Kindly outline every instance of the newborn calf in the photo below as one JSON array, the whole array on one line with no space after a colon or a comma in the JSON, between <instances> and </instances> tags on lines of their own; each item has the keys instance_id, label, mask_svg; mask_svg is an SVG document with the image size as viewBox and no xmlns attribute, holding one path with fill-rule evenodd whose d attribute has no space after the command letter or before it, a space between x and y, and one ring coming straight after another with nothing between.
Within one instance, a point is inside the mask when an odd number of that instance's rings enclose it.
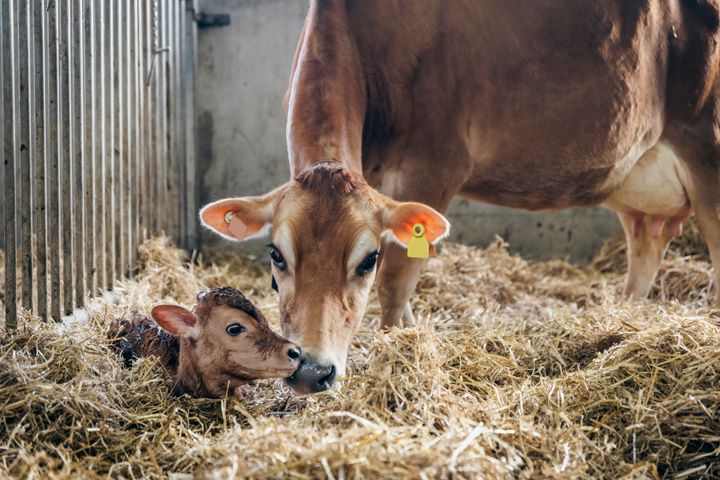
<instances>
[{"instance_id":1,"label":"newborn calf","mask_svg":"<svg viewBox=\"0 0 720 480\"><path fill-rule=\"evenodd\" d=\"M162 305L152 308L152 319L140 314L113 321L109 333L110 338L120 338L113 345L120 351L128 366L139 357L156 356L176 381L174 392L179 394L186 393L196 396L219 397L254 379L284 377L291 376L299 366L300 350L297 346L274 333L260 311L241 292L229 287L211 289L198 295L198 302L192 312L180 306Z\"/></svg>"}]
</instances>

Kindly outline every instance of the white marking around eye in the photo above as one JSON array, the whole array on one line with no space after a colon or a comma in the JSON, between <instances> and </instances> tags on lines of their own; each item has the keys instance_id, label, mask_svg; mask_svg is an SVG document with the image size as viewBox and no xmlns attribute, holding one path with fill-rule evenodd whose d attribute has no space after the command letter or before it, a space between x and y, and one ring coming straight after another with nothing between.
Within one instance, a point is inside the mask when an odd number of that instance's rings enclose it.
<instances>
[{"instance_id":1,"label":"white marking around eye","mask_svg":"<svg viewBox=\"0 0 720 480\"><path fill-rule=\"evenodd\" d=\"M364 230L357 236L347 262L348 279L349 279L356 275L356 269L365 258L373 251L378 249L377 241L374 235L368 230Z\"/></svg>"},{"instance_id":2,"label":"white marking around eye","mask_svg":"<svg viewBox=\"0 0 720 480\"><path fill-rule=\"evenodd\" d=\"M278 227L273 236L273 244L279 249L287 264L289 270L294 270L296 262L296 254L294 246L294 241L291 228L285 223Z\"/></svg>"}]
</instances>

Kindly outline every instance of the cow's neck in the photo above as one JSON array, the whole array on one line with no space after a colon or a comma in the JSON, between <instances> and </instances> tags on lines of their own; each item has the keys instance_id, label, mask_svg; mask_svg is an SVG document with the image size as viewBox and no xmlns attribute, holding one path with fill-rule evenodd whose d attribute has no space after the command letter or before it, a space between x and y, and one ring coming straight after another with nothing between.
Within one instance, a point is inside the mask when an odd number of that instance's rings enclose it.
<instances>
[{"instance_id":1,"label":"cow's neck","mask_svg":"<svg viewBox=\"0 0 720 480\"><path fill-rule=\"evenodd\" d=\"M366 96L358 51L347 21L346 2L341 0L320 0L312 3L297 53L289 90L287 136L290 161L293 176L309 165L319 161L336 160L352 171L362 173L361 152L362 132L365 110Z\"/></svg>"}]
</instances>

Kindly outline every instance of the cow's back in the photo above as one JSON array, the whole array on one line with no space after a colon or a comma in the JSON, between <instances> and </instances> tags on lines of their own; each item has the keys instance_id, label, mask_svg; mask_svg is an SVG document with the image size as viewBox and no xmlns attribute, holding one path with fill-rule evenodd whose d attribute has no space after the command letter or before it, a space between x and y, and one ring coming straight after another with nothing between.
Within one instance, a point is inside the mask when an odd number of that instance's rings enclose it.
<instances>
[{"instance_id":1,"label":"cow's back","mask_svg":"<svg viewBox=\"0 0 720 480\"><path fill-rule=\"evenodd\" d=\"M597 2L591 0L530 2L499 0L476 2L422 0L411 2L369 1L350 3L349 19L361 53L368 94L364 141L364 169L371 183L382 186L383 175L407 163L407 152L442 152L443 145L453 149L453 157L438 153L436 161L419 169L458 168L466 172L461 192L487 202L529 209L558 208L601 203L632 167L637 158L659 140L669 115L683 115L698 111L714 78L717 8L699 0L659 2L653 0ZM704 59L700 66L682 69L686 61Z\"/></svg>"}]
</instances>

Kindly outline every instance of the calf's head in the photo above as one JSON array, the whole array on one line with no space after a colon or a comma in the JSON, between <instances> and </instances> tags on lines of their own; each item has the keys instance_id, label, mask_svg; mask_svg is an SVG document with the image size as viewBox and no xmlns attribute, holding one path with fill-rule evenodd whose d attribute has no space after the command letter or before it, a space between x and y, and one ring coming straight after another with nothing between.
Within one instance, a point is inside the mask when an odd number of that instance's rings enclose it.
<instances>
[{"instance_id":1,"label":"calf's head","mask_svg":"<svg viewBox=\"0 0 720 480\"><path fill-rule=\"evenodd\" d=\"M254 379L269 378L286 378L295 372L299 365L301 353L296 345L277 335L270 329L264 316L241 292L228 287L211 289L198 295L198 302L192 312L182 307L174 305L161 305L153 308L151 315L162 328L180 337L181 341L178 383L181 389L203 390L212 396L223 396L228 388L233 388Z\"/></svg>"},{"instance_id":2,"label":"calf's head","mask_svg":"<svg viewBox=\"0 0 720 480\"><path fill-rule=\"evenodd\" d=\"M302 348L303 354L300 368L287 382L303 394L329 389L338 375L344 375L349 345L363 315L376 272L376 264L383 234L405 245L413 235L412 230L416 223L424 224L429 242L436 242L447 234L450 225L443 216L424 204L398 202L382 195L369 186L362 177L349 171L335 161L323 161L307 167L288 183L263 196L226 199L207 205L200 213L203 224L228 239L241 240L260 236L272 228L270 251L273 278L280 296L280 311L283 334Z\"/></svg>"}]
</instances>

